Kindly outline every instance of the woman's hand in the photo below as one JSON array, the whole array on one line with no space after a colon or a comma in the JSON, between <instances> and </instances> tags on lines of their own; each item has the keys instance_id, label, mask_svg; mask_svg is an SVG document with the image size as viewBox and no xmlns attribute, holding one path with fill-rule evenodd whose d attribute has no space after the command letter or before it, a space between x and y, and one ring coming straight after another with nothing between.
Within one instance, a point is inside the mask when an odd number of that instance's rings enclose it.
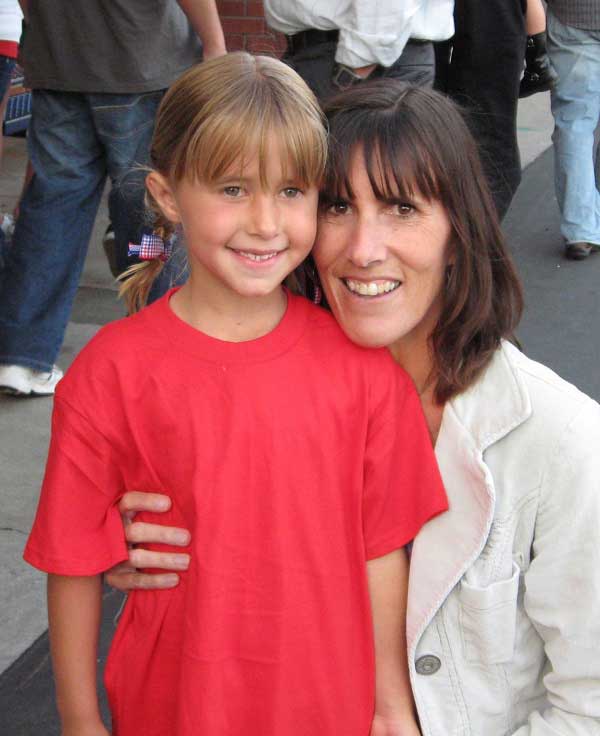
<instances>
[{"instance_id":1,"label":"woman's hand","mask_svg":"<svg viewBox=\"0 0 600 736\"><path fill-rule=\"evenodd\" d=\"M175 571L184 571L189 567L190 555L185 553L159 552L146 550L137 546L146 543L155 543L176 546L187 546L190 541L190 533L184 529L134 521L136 514L142 511L159 512L167 511L171 505L170 497L159 494L139 492L128 492L120 499L119 508L123 520L125 537L130 547L128 561L115 566L105 573L105 581L111 586L125 592L136 589L163 589L175 587L180 580ZM139 568L158 568L169 572L153 574L139 572Z\"/></svg>"}]
</instances>

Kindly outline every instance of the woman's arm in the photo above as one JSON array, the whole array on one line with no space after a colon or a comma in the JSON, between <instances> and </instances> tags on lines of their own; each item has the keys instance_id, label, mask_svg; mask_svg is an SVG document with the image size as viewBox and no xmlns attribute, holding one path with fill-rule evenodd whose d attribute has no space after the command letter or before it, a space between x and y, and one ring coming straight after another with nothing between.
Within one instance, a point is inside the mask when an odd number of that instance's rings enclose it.
<instances>
[{"instance_id":1,"label":"woman's arm","mask_svg":"<svg viewBox=\"0 0 600 736\"><path fill-rule=\"evenodd\" d=\"M375 713L370 736L417 736L420 732L416 723L414 704L411 692L407 660L406 629L406 608L408 581L408 561L406 551L402 549L367 562L367 571L374 631L376 682Z\"/></svg>"},{"instance_id":2,"label":"woman's arm","mask_svg":"<svg viewBox=\"0 0 600 736\"><path fill-rule=\"evenodd\" d=\"M57 705L62 725L61 736L109 736L101 720L96 691L96 662L101 610L101 576L71 577L49 574L48 579L48 609L50 645L56 689Z\"/></svg>"},{"instance_id":3,"label":"woman's arm","mask_svg":"<svg viewBox=\"0 0 600 736\"><path fill-rule=\"evenodd\" d=\"M105 573L105 581L113 587L125 592L136 589L165 589L175 587L179 581L178 571L184 571L188 568L190 559L189 554L185 553L160 552L145 550L136 546L131 546L129 552L128 562L117 565ZM139 492L128 492L120 499L119 506L124 525L124 534L129 545L136 545L147 543L168 544L174 546L187 546L191 540L188 530L135 521L135 514L144 511L159 513L167 511L172 504L168 497L160 494ZM153 568L168 571L163 573L153 574L142 573L137 568Z\"/></svg>"}]
</instances>

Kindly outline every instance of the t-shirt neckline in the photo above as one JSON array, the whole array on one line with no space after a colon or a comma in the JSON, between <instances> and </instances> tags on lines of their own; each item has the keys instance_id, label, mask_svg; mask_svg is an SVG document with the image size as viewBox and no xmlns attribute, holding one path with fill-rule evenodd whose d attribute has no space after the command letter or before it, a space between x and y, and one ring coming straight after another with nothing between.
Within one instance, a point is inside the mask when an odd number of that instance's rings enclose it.
<instances>
[{"instance_id":1,"label":"t-shirt neckline","mask_svg":"<svg viewBox=\"0 0 600 736\"><path fill-rule=\"evenodd\" d=\"M154 306L170 341L186 351L208 362L227 363L236 363L252 361L267 360L287 351L297 342L304 330L307 319L309 304L304 298L292 294L286 289L287 304L283 317L273 330L262 336L251 340L240 342L229 342L210 336L188 324L174 313L169 303L172 296L180 287L174 287L167 292Z\"/></svg>"}]
</instances>

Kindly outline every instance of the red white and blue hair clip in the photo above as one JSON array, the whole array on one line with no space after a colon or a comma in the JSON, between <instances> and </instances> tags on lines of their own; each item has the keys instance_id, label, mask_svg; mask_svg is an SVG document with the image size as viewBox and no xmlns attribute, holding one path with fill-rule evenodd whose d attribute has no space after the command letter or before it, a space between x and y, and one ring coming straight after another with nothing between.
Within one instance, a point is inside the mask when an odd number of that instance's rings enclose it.
<instances>
[{"instance_id":1,"label":"red white and blue hair clip","mask_svg":"<svg viewBox=\"0 0 600 736\"><path fill-rule=\"evenodd\" d=\"M164 240L159 236L153 233L143 235L140 244L129 243L128 256L136 256L141 260L150 260L159 259L165 262L170 256L173 249L172 239Z\"/></svg>"}]
</instances>

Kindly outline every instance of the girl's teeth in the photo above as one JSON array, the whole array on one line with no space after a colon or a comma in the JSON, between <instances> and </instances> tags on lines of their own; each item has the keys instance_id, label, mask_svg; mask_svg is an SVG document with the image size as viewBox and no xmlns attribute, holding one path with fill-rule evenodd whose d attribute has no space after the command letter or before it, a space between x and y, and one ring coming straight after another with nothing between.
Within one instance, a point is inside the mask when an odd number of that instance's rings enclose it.
<instances>
[{"instance_id":1,"label":"girl's teeth","mask_svg":"<svg viewBox=\"0 0 600 736\"><path fill-rule=\"evenodd\" d=\"M353 292L365 296L375 296L392 291L398 287L400 283L399 281L369 282L355 281L348 278L345 282L349 289Z\"/></svg>"},{"instance_id":2,"label":"girl's teeth","mask_svg":"<svg viewBox=\"0 0 600 736\"><path fill-rule=\"evenodd\" d=\"M268 254L264 254L260 255L247 252L240 251L241 255L255 261L265 261L274 257L278 254L275 252Z\"/></svg>"}]
</instances>

